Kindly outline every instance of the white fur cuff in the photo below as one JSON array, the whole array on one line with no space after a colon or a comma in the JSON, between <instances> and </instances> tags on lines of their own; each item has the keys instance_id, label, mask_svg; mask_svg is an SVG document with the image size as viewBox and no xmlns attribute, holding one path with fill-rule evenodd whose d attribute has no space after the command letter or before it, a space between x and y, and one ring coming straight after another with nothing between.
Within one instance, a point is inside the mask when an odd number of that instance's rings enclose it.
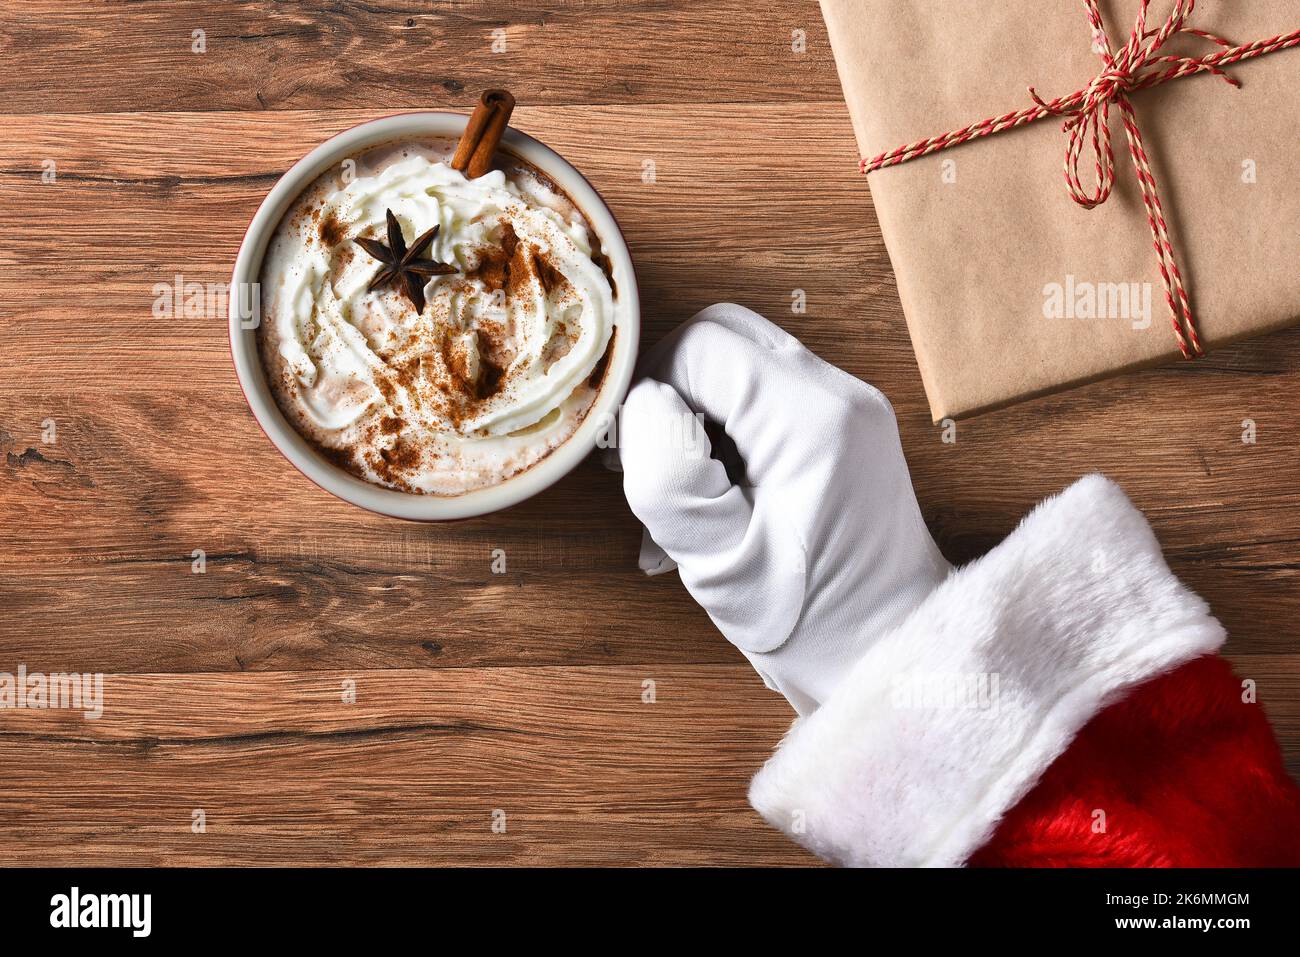
<instances>
[{"instance_id":1,"label":"white fur cuff","mask_svg":"<svg viewBox=\"0 0 1300 957\"><path fill-rule=\"evenodd\" d=\"M871 647L817 712L796 722L777 751L753 780L749 799L763 817L817 854L836 863L861 866L956 866L989 840L1000 818L1021 799L1091 717L1136 684L1219 647L1225 634L1203 601L1174 578L1146 521L1116 484L1095 474L1039 505L1006 540L985 557L954 573L896 629Z\"/></svg>"}]
</instances>

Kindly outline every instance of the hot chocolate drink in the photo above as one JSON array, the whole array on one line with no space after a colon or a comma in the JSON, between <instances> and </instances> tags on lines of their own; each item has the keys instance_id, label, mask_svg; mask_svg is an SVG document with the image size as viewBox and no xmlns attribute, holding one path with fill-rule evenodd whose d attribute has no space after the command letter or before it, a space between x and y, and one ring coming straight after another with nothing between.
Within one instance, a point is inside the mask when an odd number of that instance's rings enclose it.
<instances>
[{"instance_id":1,"label":"hot chocolate drink","mask_svg":"<svg viewBox=\"0 0 1300 957\"><path fill-rule=\"evenodd\" d=\"M362 479L406 492L450 496L501 483L531 467L574 434L596 399L621 305L598 241L580 209L541 171L520 160L500 155L501 167L472 180L449 163L457 143L431 140L379 146L319 177L294 203L274 232L261 267L262 323L257 333L262 363L279 407L292 425L325 456Z\"/></svg>"}]
</instances>

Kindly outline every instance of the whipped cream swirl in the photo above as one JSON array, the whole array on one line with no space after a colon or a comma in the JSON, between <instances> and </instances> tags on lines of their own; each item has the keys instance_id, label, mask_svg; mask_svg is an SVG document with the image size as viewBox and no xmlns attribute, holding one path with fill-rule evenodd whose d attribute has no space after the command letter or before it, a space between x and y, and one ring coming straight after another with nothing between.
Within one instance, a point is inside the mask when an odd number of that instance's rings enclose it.
<instances>
[{"instance_id":1,"label":"whipped cream swirl","mask_svg":"<svg viewBox=\"0 0 1300 957\"><path fill-rule=\"evenodd\" d=\"M526 166L493 171L474 180L430 156L411 150L367 176L324 176L300 198L273 235L263 266L262 356L280 406L303 434L365 479L416 493L454 494L501 481L527 468L573 433L599 389L596 373L616 324L616 297L585 219L564 194ZM392 209L408 242L436 224L439 231L424 256L457 267L458 273L431 278L425 286L426 307L419 315L395 282L367 291L381 265L351 240L361 235L385 241L385 212Z\"/></svg>"}]
</instances>

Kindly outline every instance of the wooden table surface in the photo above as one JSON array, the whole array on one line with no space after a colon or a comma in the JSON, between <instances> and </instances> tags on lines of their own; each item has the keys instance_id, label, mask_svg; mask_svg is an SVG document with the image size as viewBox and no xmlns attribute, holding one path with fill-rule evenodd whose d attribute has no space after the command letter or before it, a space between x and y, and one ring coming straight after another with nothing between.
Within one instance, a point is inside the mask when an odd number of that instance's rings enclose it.
<instances>
[{"instance_id":1,"label":"wooden table surface","mask_svg":"<svg viewBox=\"0 0 1300 957\"><path fill-rule=\"evenodd\" d=\"M619 217L638 263L647 344L707 303L726 298L758 309L893 400L925 518L950 559L968 561L1001 540L1033 503L1091 469L1115 476L1150 517L1175 571L1208 599L1231 633L1227 654L1257 684L1294 774L1300 769L1300 487L1300 331L1221 349L1206 362L1135 374L962 423L951 445L931 423L819 13L814 2L350 3L4 1L0 27L0 328L8 355L0 385L0 672L105 672L105 714L97 721L68 710L0 710L0 857L5 863L806 864L813 859L767 828L745 803L746 782L791 718L670 575L647 580L635 568L640 533L614 477L592 459L552 490L507 513L451 525L412 525L358 511L309 484L271 447L248 412L231 368L223 302L174 317L155 317L156 284L226 282L248 218L281 173L319 141L362 120L416 107L468 108L482 87L505 84L519 96L514 125L558 148L586 172ZM1258 442L1242 443L1244 419L1256 423Z\"/></svg>"}]
</instances>

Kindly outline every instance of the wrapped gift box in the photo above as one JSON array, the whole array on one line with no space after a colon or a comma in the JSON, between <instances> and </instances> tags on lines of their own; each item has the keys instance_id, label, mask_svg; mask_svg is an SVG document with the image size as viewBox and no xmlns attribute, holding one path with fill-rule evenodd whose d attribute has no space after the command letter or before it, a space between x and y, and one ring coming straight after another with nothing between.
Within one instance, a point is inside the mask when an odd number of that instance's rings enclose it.
<instances>
[{"instance_id":1,"label":"wrapped gift box","mask_svg":"<svg viewBox=\"0 0 1300 957\"><path fill-rule=\"evenodd\" d=\"M1143 203L1118 110L1111 108L1117 183L1108 202L1089 211L1068 195L1061 170L1067 139L1056 117L1012 129L867 175L934 419L968 415L1180 357ZM1205 73L1133 93L1132 101L1164 206L1173 243L1205 350L1300 321L1300 49L1288 49L1229 66L1241 90ZM1046 100L1083 89L1104 69L1083 4L1069 0L820 0L861 153L864 158L1030 105L1030 85ZM1241 44L1300 28L1297 0L1201 0L1186 24ZM1129 42L1140 0L1113 0L1100 5L1113 51ZM1219 49L1204 39L1179 35L1161 52L1198 57ZM1163 25L1172 3L1159 0L1151 7L1149 28ZM1090 145L1080 166L1084 187L1091 185L1093 163Z\"/></svg>"}]
</instances>

